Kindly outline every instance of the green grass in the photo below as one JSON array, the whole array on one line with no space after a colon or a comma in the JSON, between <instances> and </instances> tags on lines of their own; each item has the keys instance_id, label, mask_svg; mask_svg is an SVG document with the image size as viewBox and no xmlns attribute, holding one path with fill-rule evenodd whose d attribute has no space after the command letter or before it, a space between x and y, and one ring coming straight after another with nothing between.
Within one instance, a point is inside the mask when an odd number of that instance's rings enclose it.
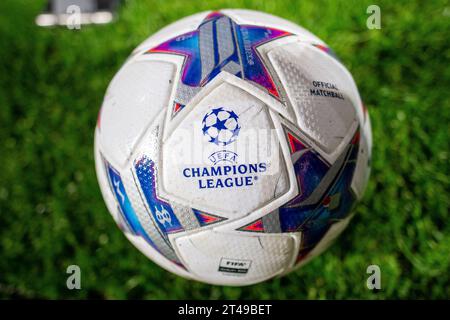
<instances>
[{"instance_id":1,"label":"green grass","mask_svg":"<svg viewBox=\"0 0 450 320\"><path fill-rule=\"evenodd\" d=\"M117 298L272 299L361 298L365 299L400 298L450 298L449 150L450 26L450 4L446 1L376 1L382 12L382 30L366 29L366 7L374 1L252 1L248 0L220 1L126 1L120 12L120 19L112 24L73 31L62 28L43 29L34 26L34 19L44 1L2 0L0 4L0 226L0 298ZM252 8L275 14L303 25L329 44L352 73L371 116L374 136L373 167L368 189L349 228L328 251L303 268L285 277L243 288L212 286L182 279L163 270L147 259L130 244L116 226L105 208L96 180L93 159L93 134L98 110L108 83L133 48L148 36L170 22L198 11L226 7ZM82 269L82 291L66 290L66 266L77 263ZM366 288L366 267L378 263L382 272L382 291L374 292Z\"/></svg>"}]
</instances>

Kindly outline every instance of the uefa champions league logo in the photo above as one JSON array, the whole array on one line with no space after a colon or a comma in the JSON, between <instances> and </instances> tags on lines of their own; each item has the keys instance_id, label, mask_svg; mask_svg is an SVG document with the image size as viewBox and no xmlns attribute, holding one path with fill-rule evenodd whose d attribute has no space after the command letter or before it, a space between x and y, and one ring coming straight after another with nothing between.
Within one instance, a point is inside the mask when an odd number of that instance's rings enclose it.
<instances>
[{"instance_id":1,"label":"uefa champions league logo","mask_svg":"<svg viewBox=\"0 0 450 320\"><path fill-rule=\"evenodd\" d=\"M202 122L202 132L209 142L224 149L213 152L208 158L214 166L185 167L182 172L184 177L190 179L196 179L198 184L198 189L236 188L234 187L248 187L253 186L258 179L258 175L267 171L267 163L263 162L245 163L237 163L238 153L222 148L235 141L239 133L241 128L238 115L233 111L219 107L212 109L204 115Z\"/></svg>"},{"instance_id":2,"label":"uefa champions league logo","mask_svg":"<svg viewBox=\"0 0 450 320\"><path fill-rule=\"evenodd\" d=\"M225 146L235 141L238 135L241 128L238 122L239 116L233 111L226 110L222 107L221 107L210 110L204 117L202 121L202 129L203 135L207 137L209 142L213 143L219 146Z\"/></svg>"},{"instance_id":3,"label":"uefa champions league logo","mask_svg":"<svg viewBox=\"0 0 450 320\"><path fill-rule=\"evenodd\" d=\"M182 175L187 179L196 180L198 189L218 189L246 187L251 187L258 183L259 178L268 172L270 165L266 160L268 156L260 154L258 150L264 147L265 151L270 150L277 150L277 139L264 140L269 136L266 131L257 131L261 128L246 128L241 132L240 120L235 111L221 107L211 107L204 115L201 124L201 130L205 138L206 151L208 151L207 162L198 162L182 168ZM267 143L275 143L275 147L266 148ZM239 134L240 136L240 141L236 141ZM206 156L205 152L201 156Z\"/></svg>"}]
</instances>

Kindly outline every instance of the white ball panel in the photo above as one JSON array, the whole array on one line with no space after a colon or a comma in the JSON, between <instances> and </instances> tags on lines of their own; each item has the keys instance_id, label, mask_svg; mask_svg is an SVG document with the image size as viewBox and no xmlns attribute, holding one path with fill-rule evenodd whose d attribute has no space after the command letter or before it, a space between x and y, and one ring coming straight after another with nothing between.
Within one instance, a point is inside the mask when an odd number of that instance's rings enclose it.
<instances>
[{"instance_id":1,"label":"white ball panel","mask_svg":"<svg viewBox=\"0 0 450 320\"><path fill-rule=\"evenodd\" d=\"M195 276L210 283L225 285L248 285L262 281L281 273L290 266L293 257L296 253L295 239L288 234L266 235L254 235L234 233L227 234L208 230L196 234L179 237L175 241L178 252L183 261ZM239 274L233 271L219 271L220 267L224 267L224 261L233 261L242 265L237 267L247 271ZM231 269L234 265L229 265Z\"/></svg>"},{"instance_id":2,"label":"white ball panel","mask_svg":"<svg viewBox=\"0 0 450 320\"><path fill-rule=\"evenodd\" d=\"M100 140L105 152L110 160L118 167L124 166L133 149L146 129L160 112L167 109L172 88L171 80L174 76L175 67L170 63L155 61L148 61L144 62L133 62L125 65L114 78L109 87L102 106L100 122Z\"/></svg>"},{"instance_id":3,"label":"white ball panel","mask_svg":"<svg viewBox=\"0 0 450 320\"><path fill-rule=\"evenodd\" d=\"M344 147L343 143L347 141L352 132L353 124L358 120L355 106L359 104L359 97L352 85L353 80L340 64L326 54L308 44L296 42L277 47L269 51L268 56L281 81L295 112L300 129L312 138L328 155L334 152L341 153ZM311 94L312 91L320 90L326 94L336 94L336 97ZM337 90L331 87L335 86Z\"/></svg>"},{"instance_id":4,"label":"white ball panel","mask_svg":"<svg viewBox=\"0 0 450 320\"><path fill-rule=\"evenodd\" d=\"M352 188L355 192L359 201L362 198L368 182L370 173L370 162L372 150L372 134L371 129L370 118L368 112L366 111L364 124L361 125L361 130L360 147L354 174L352 182Z\"/></svg>"},{"instance_id":5,"label":"white ball panel","mask_svg":"<svg viewBox=\"0 0 450 320\"><path fill-rule=\"evenodd\" d=\"M362 133L363 135L366 139L367 143L367 147L369 158L370 160L372 153L372 143L373 143L372 139L373 139L372 135L371 122L369 114L367 110L366 111L364 124L362 126Z\"/></svg>"},{"instance_id":6,"label":"white ball panel","mask_svg":"<svg viewBox=\"0 0 450 320\"><path fill-rule=\"evenodd\" d=\"M356 164L353 178L351 186L355 193L358 199L361 199L364 193L368 180L369 176L370 168L368 164L369 156L369 151L368 147L367 138L362 134L360 140L360 145Z\"/></svg>"}]
</instances>

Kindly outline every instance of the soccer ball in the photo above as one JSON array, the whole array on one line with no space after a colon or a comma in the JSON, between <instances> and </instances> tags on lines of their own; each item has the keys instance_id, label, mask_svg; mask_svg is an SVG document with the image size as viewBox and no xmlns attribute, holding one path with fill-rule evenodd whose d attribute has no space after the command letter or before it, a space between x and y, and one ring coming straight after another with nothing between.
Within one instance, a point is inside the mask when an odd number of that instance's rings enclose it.
<instances>
[{"instance_id":1,"label":"soccer ball","mask_svg":"<svg viewBox=\"0 0 450 320\"><path fill-rule=\"evenodd\" d=\"M129 240L145 255L163 268L184 277L213 284L230 285L249 285L285 274L304 264L327 248L349 223L353 206L362 196L368 179L372 140L369 117L351 75L324 42L303 28L275 16L248 10L223 10L196 14L171 24L146 40L136 48L109 85L99 115L95 132L95 158L98 181L107 206L114 219Z\"/></svg>"}]
</instances>

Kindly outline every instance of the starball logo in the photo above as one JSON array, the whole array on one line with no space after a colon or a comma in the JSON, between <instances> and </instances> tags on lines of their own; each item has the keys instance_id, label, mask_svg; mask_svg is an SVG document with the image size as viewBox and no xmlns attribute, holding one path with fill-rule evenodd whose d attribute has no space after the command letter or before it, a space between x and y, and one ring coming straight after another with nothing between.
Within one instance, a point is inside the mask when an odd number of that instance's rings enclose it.
<instances>
[{"instance_id":1,"label":"starball logo","mask_svg":"<svg viewBox=\"0 0 450 320\"><path fill-rule=\"evenodd\" d=\"M219 146L225 146L235 141L238 135L241 128L238 121L239 117L234 111L225 110L225 109L221 107L219 108L215 108L205 114L203 118L202 125L202 129L203 135L209 138L209 142L213 143Z\"/></svg>"},{"instance_id":2,"label":"starball logo","mask_svg":"<svg viewBox=\"0 0 450 320\"><path fill-rule=\"evenodd\" d=\"M266 162L240 163L238 161L239 154L229 148L237 139L241 130L241 126L239 116L232 110L228 110L222 107L214 107L204 115L202 122L202 133L206 141L217 146L217 150L211 153L207 158L213 166L199 166L185 167L182 171L183 176L188 179L196 179L197 183L198 189L214 189L240 187L248 187L254 185L259 178L260 174L266 172L268 165Z\"/></svg>"}]
</instances>

